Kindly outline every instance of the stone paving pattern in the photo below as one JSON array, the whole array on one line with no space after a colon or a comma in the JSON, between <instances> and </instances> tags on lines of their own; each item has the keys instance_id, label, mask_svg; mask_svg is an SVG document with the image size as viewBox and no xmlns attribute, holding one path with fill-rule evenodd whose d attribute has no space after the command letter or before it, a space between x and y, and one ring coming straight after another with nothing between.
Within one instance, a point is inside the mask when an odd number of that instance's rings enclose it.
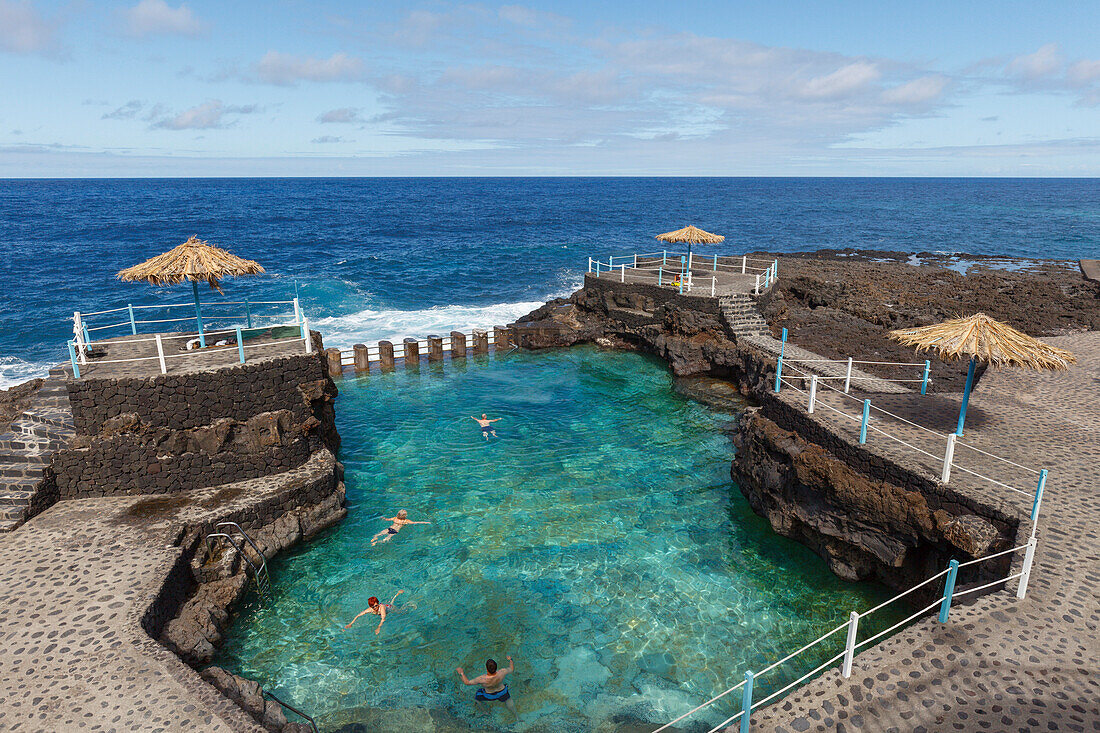
<instances>
[{"instance_id":1,"label":"stone paving pattern","mask_svg":"<svg viewBox=\"0 0 1100 733\"><path fill-rule=\"evenodd\" d=\"M968 603L954 604L947 625L930 615L857 655L851 678L843 679L837 666L752 716L752 730L785 731L1100 731L1100 493L1097 489L1097 468L1100 464L1100 332L1046 339L1077 354L1080 363L1066 372L1038 374L1021 370L987 371L973 394L963 441L1026 466L1050 469L1038 527L1038 548L1026 599L1016 600L1015 584ZM960 401L958 395L869 395L875 404L942 433L953 431ZM949 484L955 490L1023 516L1031 509L1031 499L988 484L955 468ZM957 447L954 462L1030 492L1034 490L1034 475ZM942 465L872 431L866 446L907 467L939 476ZM943 455L943 440L878 414L872 424L934 454ZM858 436L858 423L818 406L813 417L843 435ZM818 398L850 415L859 415L858 402L825 389ZM805 406L807 395L785 387L781 398ZM1017 544L1024 544L1031 522L1023 521ZM1023 552L1018 552L1011 572L1019 572Z\"/></svg>"},{"instance_id":2,"label":"stone paving pattern","mask_svg":"<svg viewBox=\"0 0 1100 733\"><path fill-rule=\"evenodd\" d=\"M333 472L334 457L322 449L302 467L279 475L166 497L116 497L60 501L12 533L0 536L0 624L0 731L263 731L243 710L199 678L198 674L148 635L141 622L158 599L183 550L176 543L185 527L215 521L289 490L288 486L315 472Z\"/></svg>"}]
</instances>

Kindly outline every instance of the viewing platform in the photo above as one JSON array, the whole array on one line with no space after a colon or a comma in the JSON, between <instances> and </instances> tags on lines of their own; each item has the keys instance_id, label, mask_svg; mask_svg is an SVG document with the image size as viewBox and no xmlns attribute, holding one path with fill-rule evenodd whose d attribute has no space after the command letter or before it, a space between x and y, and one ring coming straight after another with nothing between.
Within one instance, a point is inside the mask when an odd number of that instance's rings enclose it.
<instances>
[{"instance_id":1,"label":"viewing platform","mask_svg":"<svg viewBox=\"0 0 1100 733\"><path fill-rule=\"evenodd\" d=\"M753 258L746 256L704 255L665 251L656 253L610 256L605 260L589 258L588 274L598 278L633 284L647 284L674 289L681 293L700 296L759 295L767 291L778 279L778 261Z\"/></svg>"}]
</instances>

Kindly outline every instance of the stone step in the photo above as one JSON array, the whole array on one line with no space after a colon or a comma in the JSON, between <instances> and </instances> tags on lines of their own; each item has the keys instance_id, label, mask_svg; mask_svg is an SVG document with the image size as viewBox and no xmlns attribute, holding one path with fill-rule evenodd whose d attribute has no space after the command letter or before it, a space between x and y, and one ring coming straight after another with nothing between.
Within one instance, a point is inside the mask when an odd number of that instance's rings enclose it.
<instances>
[{"instance_id":1,"label":"stone step","mask_svg":"<svg viewBox=\"0 0 1100 733\"><path fill-rule=\"evenodd\" d=\"M38 439L60 443L66 443L75 435L75 431L71 428L59 426L49 423L44 423L33 420L20 419L11 424L9 434L5 434L0 440L6 439L6 436L10 434L20 438L25 436L32 440Z\"/></svg>"},{"instance_id":2,"label":"stone step","mask_svg":"<svg viewBox=\"0 0 1100 733\"><path fill-rule=\"evenodd\" d=\"M9 456L0 456L0 481L4 481L38 477L41 477L43 471L47 464L44 462L38 463L34 463L24 460L14 460Z\"/></svg>"}]
</instances>

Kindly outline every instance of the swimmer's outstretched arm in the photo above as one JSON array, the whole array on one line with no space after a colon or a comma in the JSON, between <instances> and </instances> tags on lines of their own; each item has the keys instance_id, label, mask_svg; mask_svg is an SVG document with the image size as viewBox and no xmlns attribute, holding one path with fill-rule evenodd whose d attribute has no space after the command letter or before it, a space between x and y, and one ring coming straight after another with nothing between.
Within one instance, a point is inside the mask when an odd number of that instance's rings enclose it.
<instances>
[{"instance_id":1,"label":"swimmer's outstretched arm","mask_svg":"<svg viewBox=\"0 0 1100 733\"><path fill-rule=\"evenodd\" d=\"M398 591L397 591L389 603L392 605L396 599L399 595L405 592L405 591L406 590L402 589Z\"/></svg>"},{"instance_id":2,"label":"swimmer's outstretched arm","mask_svg":"<svg viewBox=\"0 0 1100 733\"><path fill-rule=\"evenodd\" d=\"M482 684L484 680L484 676L480 676L476 677L472 680L468 679L467 678L462 667L457 667L456 671L460 676L463 683L467 685L477 685Z\"/></svg>"},{"instance_id":3,"label":"swimmer's outstretched arm","mask_svg":"<svg viewBox=\"0 0 1100 733\"><path fill-rule=\"evenodd\" d=\"M489 422L494 422L502 420L504 418L494 418L496 419L491 419L487 421Z\"/></svg>"},{"instance_id":4,"label":"swimmer's outstretched arm","mask_svg":"<svg viewBox=\"0 0 1100 733\"><path fill-rule=\"evenodd\" d=\"M344 627L346 629L351 627L355 622L358 618L366 614L370 613L370 609L368 608L359 613L351 622Z\"/></svg>"},{"instance_id":5,"label":"swimmer's outstretched arm","mask_svg":"<svg viewBox=\"0 0 1100 733\"><path fill-rule=\"evenodd\" d=\"M506 657L510 663L510 664L509 668L504 672L509 673L514 672L514 662L511 656L506 656Z\"/></svg>"},{"instance_id":6,"label":"swimmer's outstretched arm","mask_svg":"<svg viewBox=\"0 0 1100 733\"><path fill-rule=\"evenodd\" d=\"M381 630L387 615L385 605L380 605L379 609L380 621L375 631L375 634L378 635Z\"/></svg>"}]
</instances>

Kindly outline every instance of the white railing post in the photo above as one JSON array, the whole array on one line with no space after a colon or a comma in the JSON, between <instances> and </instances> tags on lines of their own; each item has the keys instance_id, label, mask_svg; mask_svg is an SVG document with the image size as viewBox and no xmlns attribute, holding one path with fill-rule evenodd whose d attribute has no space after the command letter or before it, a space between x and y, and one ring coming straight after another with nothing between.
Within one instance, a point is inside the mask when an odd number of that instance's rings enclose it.
<instances>
[{"instance_id":1,"label":"white railing post","mask_svg":"<svg viewBox=\"0 0 1100 733\"><path fill-rule=\"evenodd\" d=\"M808 407L808 413L813 414L814 412L817 391L818 377L816 374L811 376Z\"/></svg>"},{"instance_id":2,"label":"white railing post","mask_svg":"<svg viewBox=\"0 0 1100 733\"><path fill-rule=\"evenodd\" d=\"M847 369L845 381L844 386L844 393L848 394L850 390L850 386L853 362L852 356L847 359Z\"/></svg>"},{"instance_id":3,"label":"white railing post","mask_svg":"<svg viewBox=\"0 0 1100 733\"><path fill-rule=\"evenodd\" d=\"M295 297L293 300L295 323L299 325L302 321L302 311L301 311L298 297Z\"/></svg>"},{"instance_id":4,"label":"white railing post","mask_svg":"<svg viewBox=\"0 0 1100 733\"><path fill-rule=\"evenodd\" d=\"M759 296L760 290L760 274L758 273L755 280L755 294Z\"/></svg>"},{"instance_id":5,"label":"white railing post","mask_svg":"<svg viewBox=\"0 0 1100 733\"><path fill-rule=\"evenodd\" d=\"M746 254L743 258L741 270L741 274L746 274L747 264L747 256Z\"/></svg>"},{"instance_id":6,"label":"white railing post","mask_svg":"<svg viewBox=\"0 0 1100 733\"><path fill-rule=\"evenodd\" d=\"M592 257L588 257L588 272L591 273L593 268L593 262Z\"/></svg>"},{"instance_id":7,"label":"white railing post","mask_svg":"<svg viewBox=\"0 0 1100 733\"><path fill-rule=\"evenodd\" d=\"M687 273L687 289L689 293L692 288L692 284L693 282L691 270L689 269Z\"/></svg>"},{"instance_id":8,"label":"white railing post","mask_svg":"<svg viewBox=\"0 0 1100 733\"><path fill-rule=\"evenodd\" d=\"M1025 597L1030 575L1032 569L1036 545L1036 540L1033 534L1029 539L1025 552L1022 571L1016 595L1019 600Z\"/></svg>"},{"instance_id":9,"label":"white railing post","mask_svg":"<svg viewBox=\"0 0 1100 733\"><path fill-rule=\"evenodd\" d=\"M951 468L957 435L951 432L948 437L941 476L941 482L945 484L949 483L951 472Z\"/></svg>"},{"instance_id":10,"label":"white railing post","mask_svg":"<svg viewBox=\"0 0 1100 733\"><path fill-rule=\"evenodd\" d=\"M155 334L155 340L160 369L162 374L167 374L166 364L163 347L161 334Z\"/></svg>"},{"instance_id":11,"label":"white railing post","mask_svg":"<svg viewBox=\"0 0 1100 733\"><path fill-rule=\"evenodd\" d=\"M312 341L308 324L308 319L303 316L302 321L302 337L305 343L305 353L309 354L313 352L313 348Z\"/></svg>"},{"instance_id":12,"label":"white railing post","mask_svg":"<svg viewBox=\"0 0 1100 733\"><path fill-rule=\"evenodd\" d=\"M626 266L625 264L621 266L621 282L625 282L625 272Z\"/></svg>"},{"instance_id":13,"label":"white railing post","mask_svg":"<svg viewBox=\"0 0 1100 733\"><path fill-rule=\"evenodd\" d=\"M711 296L713 297L715 296L716 288L716 277L712 277L712 281Z\"/></svg>"},{"instance_id":14,"label":"white railing post","mask_svg":"<svg viewBox=\"0 0 1100 733\"><path fill-rule=\"evenodd\" d=\"M845 652L842 665L842 675L846 678L850 678L852 670L852 665L857 635L859 616L858 612L852 611L850 614L850 618L848 626Z\"/></svg>"},{"instance_id":15,"label":"white railing post","mask_svg":"<svg viewBox=\"0 0 1100 733\"><path fill-rule=\"evenodd\" d=\"M689 272L692 266L693 254L690 250L688 254L687 266L689 270Z\"/></svg>"},{"instance_id":16,"label":"white railing post","mask_svg":"<svg viewBox=\"0 0 1100 733\"><path fill-rule=\"evenodd\" d=\"M637 254L633 254L633 269L637 269Z\"/></svg>"}]
</instances>

